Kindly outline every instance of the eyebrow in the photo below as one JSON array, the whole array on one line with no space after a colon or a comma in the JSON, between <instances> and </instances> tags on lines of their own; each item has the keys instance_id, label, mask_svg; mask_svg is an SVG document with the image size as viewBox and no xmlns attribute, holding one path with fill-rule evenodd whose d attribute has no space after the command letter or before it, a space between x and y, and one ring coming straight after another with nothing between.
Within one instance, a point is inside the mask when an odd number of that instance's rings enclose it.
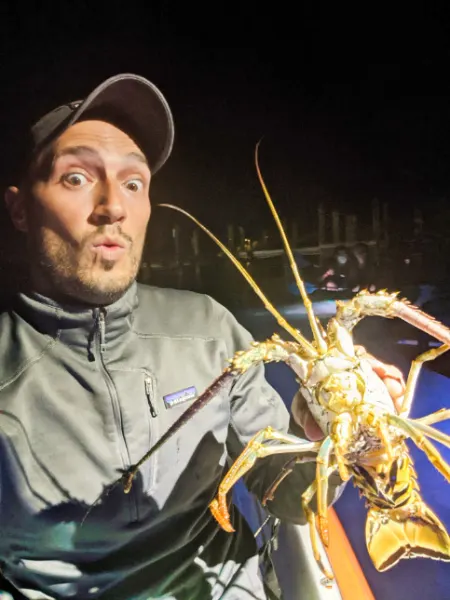
<instances>
[{"instance_id":1,"label":"eyebrow","mask_svg":"<svg viewBox=\"0 0 450 600\"><path fill-rule=\"evenodd\" d=\"M87 146L70 146L62 149L56 152L53 159L54 164L59 158L66 156L75 156L90 155L97 158L101 158L99 154L94 148ZM149 167L148 161L144 155L139 152L133 151L128 153L123 157L129 160L136 160L144 164Z\"/></svg>"}]
</instances>

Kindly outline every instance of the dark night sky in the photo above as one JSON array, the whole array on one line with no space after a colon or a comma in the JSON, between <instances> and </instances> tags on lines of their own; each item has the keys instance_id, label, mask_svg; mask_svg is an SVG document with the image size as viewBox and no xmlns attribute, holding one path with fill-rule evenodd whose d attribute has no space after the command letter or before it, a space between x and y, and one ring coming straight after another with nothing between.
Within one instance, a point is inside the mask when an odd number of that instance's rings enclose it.
<instances>
[{"instance_id":1,"label":"dark night sky","mask_svg":"<svg viewBox=\"0 0 450 600\"><path fill-rule=\"evenodd\" d=\"M124 71L138 72L155 82L165 93L173 110L177 129L175 149L169 164L154 180L153 202L169 201L187 208L214 227L237 217L247 225L270 221L255 175L253 157L255 144L262 135L261 166L281 213L308 221L318 199L342 210L368 211L372 196L388 201L394 216L409 211L408 206L449 194L450 182L448 163L450 155L450 96L448 27L444 12L415 9L396 14L375 4L345 13L342 9L300 8L298 3L268 3L265 11L260 3L245 2L246 11L237 3L210 3L207 12L194 4L182 10L177 2L107 3L63 3L65 10L25 9L25 2L16 2L13 9L3 4L1 23L0 72L2 76L0 181L8 184L9 160L20 139L20 128L59 103L83 96L107 76Z\"/></svg>"}]
</instances>

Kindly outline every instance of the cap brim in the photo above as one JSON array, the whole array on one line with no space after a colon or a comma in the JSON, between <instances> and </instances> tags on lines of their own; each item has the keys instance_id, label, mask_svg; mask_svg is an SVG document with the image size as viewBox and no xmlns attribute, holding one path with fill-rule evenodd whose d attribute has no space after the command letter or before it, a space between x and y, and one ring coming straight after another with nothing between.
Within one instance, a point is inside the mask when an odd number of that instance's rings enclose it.
<instances>
[{"instance_id":1,"label":"cap brim","mask_svg":"<svg viewBox=\"0 0 450 600\"><path fill-rule=\"evenodd\" d=\"M69 126L94 114L100 117L111 118L113 121L117 119L120 126L134 138L147 158L152 173L158 171L166 161L172 150L174 139L174 125L173 118L169 105L160 90L145 78L132 74L121 74L110 78L97 87L77 108L68 122Z\"/></svg>"}]
</instances>

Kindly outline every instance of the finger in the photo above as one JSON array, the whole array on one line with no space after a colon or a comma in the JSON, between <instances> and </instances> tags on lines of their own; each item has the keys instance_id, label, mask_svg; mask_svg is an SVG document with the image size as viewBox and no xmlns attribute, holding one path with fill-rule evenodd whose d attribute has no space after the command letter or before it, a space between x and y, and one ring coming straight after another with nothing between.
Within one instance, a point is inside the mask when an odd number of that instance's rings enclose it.
<instances>
[{"instance_id":1,"label":"finger","mask_svg":"<svg viewBox=\"0 0 450 600\"><path fill-rule=\"evenodd\" d=\"M354 346L356 354L360 357L362 357L368 361L375 372L381 377L390 377L399 381L404 382L403 374L399 368L394 365L384 363L369 353L367 351L364 346L360 345L356 345Z\"/></svg>"},{"instance_id":2,"label":"finger","mask_svg":"<svg viewBox=\"0 0 450 600\"><path fill-rule=\"evenodd\" d=\"M298 391L293 400L291 410L292 415L297 424L304 430L306 436L312 441L317 441L323 438L325 436L316 422L309 409L306 401L301 393Z\"/></svg>"},{"instance_id":3,"label":"finger","mask_svg":"<svg viewBox=\"0 0 450 600\"><path fill-rule=\"evenodd\" d=\"M387 378L396 380L404 386L405 386L404 378L402 373L399 368L394 365L390 364L386 364L380 361L371 355L367 353L364 357L370 364L372 368L377 374L381 379Z\"/></svg>"},{"instance_id":4,"label":"finger","mask_svg":"<svg viewBox=\"0 0 450 600\"><path fill-rule=\"evenodd\" d=\"M354 348L355 348L355 352L358 356L362 356L365 355L369 356L364 346L360 345L355 345Z\"/></svg>"},{"instance_id":5,"label":"finger","mask_svg":"<svg viewBox=\"0 0 450 600\"><path fill-rule=\"evenodd\" d=\"M400 382L403 382L403 386L404 384L404 378L402 372L396 366L388 364L389 365L383 364L384 372L383 376L387 378L394 379L395 379Z\"/></svg>"},{"instance_id":6,"label":"finger","mask_svg":"<svg viewBox=\"0 0 450 600\"><path fill-rule=\"evenodd\" d=\"M307 402L301 393L297 392L292 402L291 412L295 421L303 430L307 438L314 442L322 439L325 436L309 410Z\"/></svg>"},{"instance_id":7,"label":"finger","mask_svg":"<svg viewBox=\"0 0 450 600\"><path fill-rule=\"evenodd\" d=\"M383 363L365 351L364 347L360 346L355 346L358 355L363 356L369 363L376 374L383 380L394 403L397 413L401 410L403 403L403 399L406 387L404 377L400 369L393 365Z\"/></svg>"},{"instance_id":8,"label":"finger","mask_svg":"<svg viewBox=\"0 0 450 600\"><path fill-rule=\"evenodd\" d=\"M405 391L405 386L400 382L396 379L392 379L388 377L383 379L384 384L385 384L392 399L397 412L400 412L403 404L403 400Z\"/></svg>"},{"instance_id":9,"label":"finger","mask_svg":"<svg viewBox=\"0 0 450 600\"><path fill-rule=\"evenodd\" d=\"M405 385L400 382L396 379L391 378L386 376L383 381L387 388L391 397L395 400L403 396L405 392Z\"/></svg>"},{"instance_id":10,"label":"finger","mask_svg":"<svg viewBox=\"0 0 450 600\"><path fill-rule=\"evenodd\" d=\"M324 435L321 429L309 411L308 411L304 419L304 423L303 427L305 432L305 434L310 441L318 441L324 438Z\"/></svg>"},{"instance_id":11,"label":"finger","mask_svg":"<svg viewBox=\"0 0 450 600\"><path fill-rule=\"evenodd\" d=\"M368 354L367 359L371 365L374 371L383 381L392 399L397 412L400 412L403 404L403 399L406 387L405 381L403 375L399 369L393 365L386 365Z\"/></svg>"},{"instance_id":12,"label":"finger","mask_svg":"<svg viewBox=\"0 0 450 600\"><path fill-rule=\"evenodd\" d=\"M384 374L385 371L387 367L385 364L372 355L366 352L363 356L364 359L369 363L373 370L379 374Z\"/></svg>"},{"instance_id":13,"label":"finger","mask_svg":"<svg viewBox=\"0 0 450 600\"><path fill-rule=\"evenodd\" d=\"M292 403L291 410L292 415L294 419L300 427L304 428L304 423L305 415L309 412L306 401L300 391L298 391L295 396Z\"/></svg>"}]
</instances>

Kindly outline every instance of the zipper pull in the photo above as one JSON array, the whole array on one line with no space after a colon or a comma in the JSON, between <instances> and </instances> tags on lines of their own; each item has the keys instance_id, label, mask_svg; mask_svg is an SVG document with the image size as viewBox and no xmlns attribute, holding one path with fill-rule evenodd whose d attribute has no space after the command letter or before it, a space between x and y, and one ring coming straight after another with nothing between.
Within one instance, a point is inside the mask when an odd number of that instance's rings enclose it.
<instances>
[{"instance_id":1,"label":"zipper pull","mask_svg":"<svg viewBox=\"0 0 450 600\"><path fill-rule=\"evenodd\" d=\"M147 376L144 381L145 387L145 391L150 411L150 413L152 417L156 417L157 413L154 407L151 399L152 391L152 383L151 378Z\"/></svg>"},{"instance_id":2,"label":"zipper pull","mask_svg":"<svg viewBox=\"0 0 450 600\"><path fill-rule=\"evenodd\" d=\"M100 309L98 317L99 335L100 347L100 351L102 355L106 350L105 331L106 324L105 326L105 313L104 309Z\"/></svg>"}]
</instances>

